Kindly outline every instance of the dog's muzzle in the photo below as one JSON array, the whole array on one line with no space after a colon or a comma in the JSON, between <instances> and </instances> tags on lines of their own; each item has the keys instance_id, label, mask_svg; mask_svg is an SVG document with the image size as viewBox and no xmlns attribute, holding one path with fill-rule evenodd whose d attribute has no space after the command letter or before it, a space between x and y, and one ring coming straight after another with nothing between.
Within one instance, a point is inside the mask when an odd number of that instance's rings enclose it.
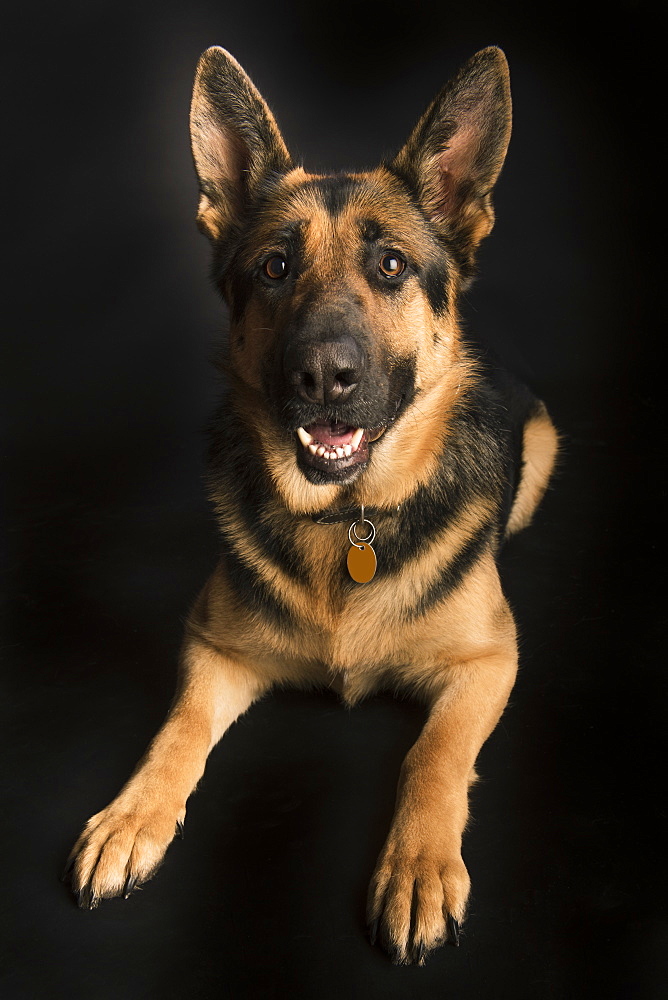
<instances>
[{"instance_id":1,"label":"dog's muzzle","mask_svg":"<svg viewBox=\"0 0 668 1000\"><path fill-rule=\"evenodd\" d=\"M321 407L325 410L337 409L352 401L358 387L367 371L367 359L363 349L351 335L344 335L338 338L289 343L284 354L284 371L295 395L305 403ZM296 432L301 446L301 460L306 466L325 474L327 478L346 479L369 459L369 443L381 435L385 427L370 430L340 421L321 419L298 428Z\"/></svg>"}]
</instances>

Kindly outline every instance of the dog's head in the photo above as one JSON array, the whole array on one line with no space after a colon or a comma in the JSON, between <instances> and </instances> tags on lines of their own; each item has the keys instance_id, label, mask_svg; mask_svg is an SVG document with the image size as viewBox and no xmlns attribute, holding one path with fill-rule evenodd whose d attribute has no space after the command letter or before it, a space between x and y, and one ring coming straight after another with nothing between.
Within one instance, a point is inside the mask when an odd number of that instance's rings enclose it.
<instances>
[{"instance_id":1,"label":"dog's head","mask_svg":"<svg viewBox=\"0 0 668 1000\"><path fill-rule=\"evenodd\" d=\"M459 291L471 279L475 249L494 224L490 193L502 166L510 135L510 96L506 58L497 47L477 53L432 102L397 157L370 173L312 176L293 163L270 110L240 65L224 49L213 47L202 55L197 72L191 114L193 153L200 184L199 225L213 243L213 276L229 307L231 322L226 364L255 442L288 506L296 510L320 509L352 482L368 503L397 502L402 471L422 459L428 465L431 445L466 373L459 346L456 303Z\"/></svg>"}]
</instances>

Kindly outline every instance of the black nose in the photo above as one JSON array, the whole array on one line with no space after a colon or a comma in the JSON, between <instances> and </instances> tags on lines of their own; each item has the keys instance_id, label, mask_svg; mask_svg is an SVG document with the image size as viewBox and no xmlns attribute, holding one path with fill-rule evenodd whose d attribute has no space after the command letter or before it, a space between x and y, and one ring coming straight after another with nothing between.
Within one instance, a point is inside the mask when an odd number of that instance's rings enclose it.
<instances>
[{"instance_id":1,"label":"black nose","mask_svg":"<svg viewBox=\"0 0 668 1000\"><path fill-rule=\"evenodd\" d=\"M363 350L351 336L345 336L335 340L288 344L284 357L285 371L295 392L306 402L321 404L342 403L348 400L363 376L365 368L365 356Z\"/></svg>"}]
</instances>

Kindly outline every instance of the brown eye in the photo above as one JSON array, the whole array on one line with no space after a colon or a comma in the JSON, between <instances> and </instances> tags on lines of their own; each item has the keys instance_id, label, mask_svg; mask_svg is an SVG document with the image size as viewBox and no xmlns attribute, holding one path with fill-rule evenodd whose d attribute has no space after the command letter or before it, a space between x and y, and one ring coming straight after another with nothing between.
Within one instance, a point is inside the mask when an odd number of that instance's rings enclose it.
<instances>
[{"instance_id":1,"label":"brown eye","mask_svg":"<svg viewBox=\"0 0 668 1000\"><path fill-rule=\"evenodd\" d=\"M277 254L272 256L264 263L263 268L266 275L272 279L279 279L285 277L288 271L288 267L287 262L282 255Z\"/></svg>"},{"instance_id":2,"label":"brown eye","mask_svg":"<svg viewBox=\"0 0 668 1000\"><path fill-rule=\"evenodd\" d=\"M382 255L379 262L379 269L384 276L389 277L397 277L403 272L406 266L404 260L395 253L391 252L387 252Z\"/></svg>"}]
</instances>

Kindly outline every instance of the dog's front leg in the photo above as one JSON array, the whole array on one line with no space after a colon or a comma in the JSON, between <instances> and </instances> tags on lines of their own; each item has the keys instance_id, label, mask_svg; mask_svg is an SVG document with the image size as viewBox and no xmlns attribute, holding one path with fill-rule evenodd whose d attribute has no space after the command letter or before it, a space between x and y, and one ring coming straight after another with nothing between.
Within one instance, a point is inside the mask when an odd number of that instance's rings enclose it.
<instances>
[{"instance_id":1,"label":"dog's front leg","mask_svg":"<svg viewBox=\"0 0 668 1000\"><path fill-rule=\"evenodd\" d=\"M159 865L169 844L184 821L187 800L202 775L209 752L230 725L269 685L252 668L225 655L199 640L187 641L182 659L180 687L166 721L128 782L111 804L89 819L73 850L67 867L72 872L72 884L82 907L93 908L102 898L129 894L136 885L148 879Z\"/></svg>"},{"instance_id":2,"label":"dog's front leg","mask_svg":"<svg viewBox=\"0 0 668 1000\"><path fill-rule=\"evenodd\" d=\"M426 952L447 940L457 945L470 887L469 876L461 856L461 841L468 814L468 788L475 774L474 765L479 750L497 722L508 699L516 673L516 652L513 646L448 668L434 698L424 729L402 765L394 820L370 884L368 916L372 941L378 937L397 963L423 963Z\"/></svg>"}]
</instances>

